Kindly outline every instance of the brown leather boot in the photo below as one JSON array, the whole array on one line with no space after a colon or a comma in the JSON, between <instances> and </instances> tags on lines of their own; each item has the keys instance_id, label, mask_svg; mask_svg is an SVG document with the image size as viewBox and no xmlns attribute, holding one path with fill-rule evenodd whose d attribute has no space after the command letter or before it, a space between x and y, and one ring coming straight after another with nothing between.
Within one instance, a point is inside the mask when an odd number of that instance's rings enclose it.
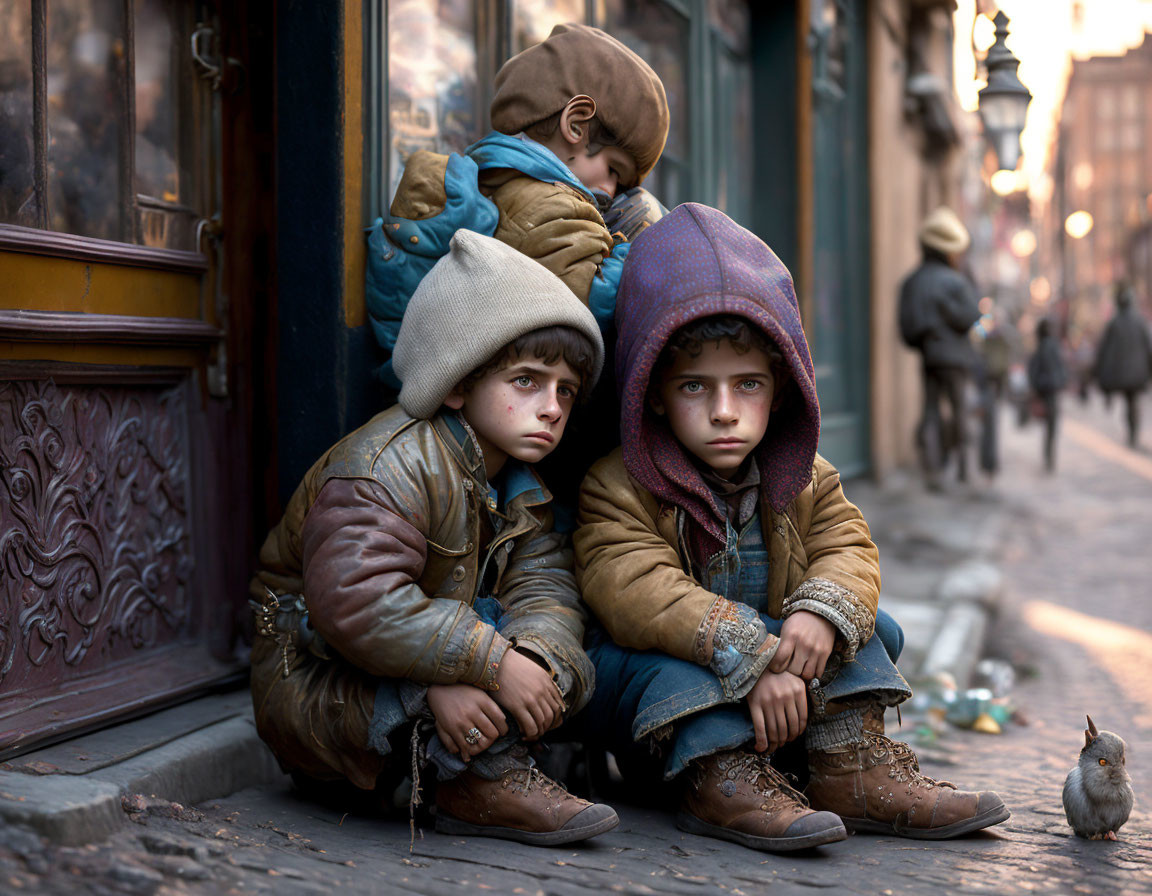
<instances>
[{"instance_id":1,"label":"brown leather boot","mask_svg":"<svg viewBox=\"0 0 1152 896\"><path fill-rule=\"evenodd\" d=\"M488 780L470 771L437 785L435 825L437 831L447 834L498 837L534 845L553 846L585 840L614 828L620 820L610 805L592 803L572 795L562 786L534 768L512 769L497 780Z\"/></svg>"},{"instance_id":2,"label":"brown leather boot","mask_svg":"<svg viewBox=\"0 0 1152 896\"><path fill-rule=\"evenodd\" d=\"M738 750L725 752L694 761L689 773L687 789L676 822L681 830L735 842L754 849L773 852L784 852L813 847L845 839L847 833L840 819L832 813L812 811L803 796L789 785L782 775L769 764L768 758L751 752Z\"/></svg>"},{"instance_id":3,"label":"brown leather boot","mask_svg":"<svg viewBox=\"0 0 1152 896\"><path fill-rule=\"evenodd\" d=\"M1006 820L1011 815L996 792L960 792L952 783L936 781L920 773L917 758L908 745L871 732L865 732L866 742L826 751L812 751L809 755L810 779L807 794L812 805L838 814L849 830L897 835L917 839L946 839L975 831Z\"/></svg>"}]
</instances>

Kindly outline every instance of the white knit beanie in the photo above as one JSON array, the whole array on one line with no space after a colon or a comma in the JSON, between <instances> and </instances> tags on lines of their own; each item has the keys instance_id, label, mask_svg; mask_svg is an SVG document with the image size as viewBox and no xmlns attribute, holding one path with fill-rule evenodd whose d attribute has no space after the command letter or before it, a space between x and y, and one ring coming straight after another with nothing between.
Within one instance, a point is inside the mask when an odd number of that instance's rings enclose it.
<instances>
[{"instance_id":1,"label":"white knit beanie","mask_svg":"<svg viewBox=\"0 0 1152 896\"><path fill-rule=\"evenodd\" d=\"M434 416L453 389L465 377L519 337L534 330L552 326L569 326L585 335L593 345L595 356L592 378L581 387L589 391L598 379L604 358L603 340L593 314L552 271L501 241L462 229L451 238L450 249L421 281L407 306L393 352L393 368L402 385L398 401L411 416L424 419Z\"/></svg>"}]
</instances>

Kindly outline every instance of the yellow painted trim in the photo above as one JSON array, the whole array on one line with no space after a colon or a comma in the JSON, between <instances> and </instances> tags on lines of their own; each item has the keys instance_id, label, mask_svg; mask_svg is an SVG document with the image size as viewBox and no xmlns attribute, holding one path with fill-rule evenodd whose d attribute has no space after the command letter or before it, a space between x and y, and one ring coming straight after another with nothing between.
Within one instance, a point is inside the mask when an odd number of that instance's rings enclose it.
<instances>
[{"instance_id":1,"label":"yellow painted trim","mask_svg":"<svg viewBox=\"0 0 1152 896\"><path fill-rule=\"evenodd\" d=\"M197 368L204 367L205 353L193 349L151 348L128 346L0 342L0 361L27 361L129 366L134 367L164 367Z\"/></svg>"},{"instance_id":2,"label":"yellow painted trim","mask_svg":"<svg viewBox=\"0 0 1152 896\"><path fill-rule=\"evenodd\" d=\"M200 275L130 267L45 256L0 251L0 309L99 313L151 317L200 318Z\"/></svg>"},{"instance_id":3,"label":"yellow painted trim","mask_svg":"<svg viewBox=\"0 0 1152 896\"><path fill-rule=\"evenodd\" d=\"M344 76L343 94L344 98L343 143L344 151L344 319L349 328L363 326L366 322L364 277L365 273L366 241L364 230L364 153L366 136L364 130L364 41L363 0L345 0L343 20Z\"/></svg>"}]
</instances>

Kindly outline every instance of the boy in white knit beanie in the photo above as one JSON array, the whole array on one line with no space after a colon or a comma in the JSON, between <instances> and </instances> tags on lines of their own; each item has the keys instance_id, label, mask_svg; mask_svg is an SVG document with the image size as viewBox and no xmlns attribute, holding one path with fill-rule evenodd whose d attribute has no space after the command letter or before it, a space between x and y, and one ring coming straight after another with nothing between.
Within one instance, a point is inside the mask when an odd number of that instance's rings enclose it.
<instances>
[{"instance_id":1,"label":"boy in white knit beanie","mask_svg":"<svg viewBox=\"0 0 1152 896\"><path fill-rule=\"evenodd\" d=\"M586 703L594 683L591 665L581 646L585 619L576 588L570 551L552 528L549 494L530 466L556 448L578 395L591 389L603 363L603 343L593 315L554 274L506 244L462 230L414 294L405 314L394 355L402 386L398 402L332 447L309 471L264 545L252 589L259 633L252 650L252 686L258 732L302 788L339 794L331 782L347 782L388 804L398 782L427 756L437 770L436 828L445 833L504 837L542 846L580 841L609 830L619 822L613 809L576 798L535 769L524 742L536 740Z\"/></svg>"}]
</instances>

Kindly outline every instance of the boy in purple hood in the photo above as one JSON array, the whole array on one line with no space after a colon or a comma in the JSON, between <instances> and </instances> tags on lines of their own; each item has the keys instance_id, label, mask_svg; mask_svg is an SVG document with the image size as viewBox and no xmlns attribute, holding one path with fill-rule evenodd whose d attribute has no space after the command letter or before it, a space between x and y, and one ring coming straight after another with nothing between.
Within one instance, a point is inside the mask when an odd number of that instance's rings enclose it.
<instances>
[{"instance_id":1,"label":"boy in purple hood","mask_svg":"<svg viewBox=\"0 0 1152 896\"><path fill-rule=\"evenodd\" d=\"M585 642L596 669L597 689L586 712L597 728L593 738L633 770L659 762L664 780L686 779L677 824L685 830L775 852L806 848L844 839L847 828L924 839L949 838L1004 821L1010 813L994 792L964 792L921 775L912 749L883 735L883 710L912 694L894 664L904 641L898 624L878 608L878 555L860 511L845 498L836 469L816 453L820 420L813 368L789 272L762 241L714 209L686 203L649 228L634 244L623 271L617 307L616 377L622 403L622 447L593 466L582 486L576 546L578 584L601 625ZM806 801L771 764L773 752L803 735L810 775Z\"/></svg>"}]
</instances>

